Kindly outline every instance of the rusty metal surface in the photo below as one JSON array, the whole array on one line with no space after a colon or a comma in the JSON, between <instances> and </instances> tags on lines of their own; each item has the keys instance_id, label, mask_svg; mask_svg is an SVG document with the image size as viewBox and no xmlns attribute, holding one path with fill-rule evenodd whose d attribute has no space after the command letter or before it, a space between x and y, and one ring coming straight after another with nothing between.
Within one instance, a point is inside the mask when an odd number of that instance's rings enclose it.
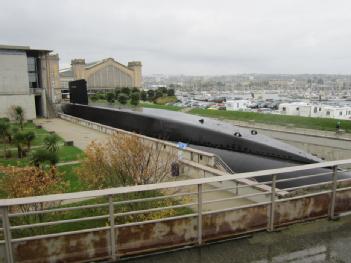
<instances>
[{"instance_id":1,"label":"rusty metal surface","mask_svg":"<svg viewBox=\"0 0 351 263\"><path fill-rule=\"evenodd\" d=\"M222 237L237 235L247 233L245 232L250 232L264 228L267 226L267 205L261 205L256 207L246 208L238 210L206 215L203 216L203 239L206 240L219 239Z\"/></svg>"},{"instance_id":2,"label":"rusty metal surface","mask_svg":"<svg viewBox=\"0 0 351 263\"><path fill-rule=\"evenodd\" d=\"M191 218L177 219L158 223L150 223L142 225L118 228L117 249L119 255L126 255L155 250L159 250L172 247L184 245L196 242L197 232L197 224L196 217Z\"/></svg>"},{"instance_id":3,"label":"rusty metal surface","mask_svg":"<svg viewBox=\"0 0 351 263\"><path fill-rule=\"evenodd\" d=\"M14 254L16 262L36 263L47 262L74 262L89 261L109 257L110 246L109 241L109 230L78 234L14 243ZM148 252L197 243L197 217L191 218L173 219L169 221L148 223L141 225L120 227L115 231L117 243L117 251L119 256L123 256ZM267 228L270 205L265 204L236 210L203 215L203 240L219 239L261 230ZM323 194L315 196L283 201L276 203L275 226L290 224L302 220L309 220L327 216L329 209L330 194ZM342 212L351 210L351 190L346 190L337 193L336 202L336 212Z\"/></svg>"},{"instance_id":4,"label":"rusty metal surface","mask_svg":"<svg viewBox=\"0 0 351 263\"><path fill-rule=\"evenodd\" d=\"M70 235L59 237L55 237L29 241L14 243L14 256L15 262L35 263L54 262L75 262L90 261L108 257L109 250L108 235L108 231L98 231L94 232Z\"/></svg>"},{"instance_id":5,"label":"rusty metal surface","mask_svg":"<svg viewBox=\"0 0 351 263\"><path fill-rule=\"evenodd\" d=\"M299 199L285 201L276 203L275 216L275 220L274 224L277 226L295 222L303 220L308 220L322 217L328 215L330 196L329 194L322 194L320 195L311 197L307 197Z\"/></svg>"}]
</instances>

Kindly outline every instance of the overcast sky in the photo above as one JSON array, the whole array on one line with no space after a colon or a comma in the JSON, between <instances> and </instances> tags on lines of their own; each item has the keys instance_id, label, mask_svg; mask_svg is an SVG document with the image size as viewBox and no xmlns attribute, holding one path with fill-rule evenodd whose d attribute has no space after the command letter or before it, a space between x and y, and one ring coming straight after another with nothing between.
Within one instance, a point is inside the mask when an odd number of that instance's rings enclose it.
<instances>
[{"instance_id":1,"label":"overcast sky","mask_svg":"<svg viewBox=\"0 0 351 263\"><path fill-rule=\"evenodd\" d=\"M123 63L134 60L142 61L144 74L164 73L169 74L206 75L248 73L351 73L351 0L344 0L192 0L42 0L0 0L0 44L29 45L34 48L52 49L59 54L61 67L68 67L72 58L85 58L87 62L112 57Z\"/></svg>"}]
</instances>

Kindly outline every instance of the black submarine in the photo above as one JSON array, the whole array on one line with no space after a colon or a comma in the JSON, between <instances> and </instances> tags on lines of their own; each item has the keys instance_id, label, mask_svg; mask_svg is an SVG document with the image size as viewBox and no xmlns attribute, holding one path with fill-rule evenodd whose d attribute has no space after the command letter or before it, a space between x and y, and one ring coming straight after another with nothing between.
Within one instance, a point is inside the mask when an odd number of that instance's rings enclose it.
<instances>
[{"instance_id":1,"label":"black submarine","mask_svg":"<svg viewBox=\"0 0 351 263\"><path fill-rule=\"evenodd\" d=\"M249 172L266 169L270 169L314 163L322 162L322 159L290 145L260 134L255 130L246 129L224 122L209 118L179 112L156 109L144 108L137 110L112 108L108 107L83 105L81 104L67 103L62 106L62 110L66 114L102 124L160 139L176 142L182 142L187 143L191 147L216 154L222 158L235 173ZM283 189L297 186L329 181L331 177L331 169L325 168L298 172L286 173L278 178L283 179L301 177L310 174L324 173L325 175L317 177L307 178L303 178L289 182L278 182L277 186ZM340 171L337 178L350 178L351 174ZM258 181L270 181L270 176L257 178Z\"/></svg>"}]
</instances>

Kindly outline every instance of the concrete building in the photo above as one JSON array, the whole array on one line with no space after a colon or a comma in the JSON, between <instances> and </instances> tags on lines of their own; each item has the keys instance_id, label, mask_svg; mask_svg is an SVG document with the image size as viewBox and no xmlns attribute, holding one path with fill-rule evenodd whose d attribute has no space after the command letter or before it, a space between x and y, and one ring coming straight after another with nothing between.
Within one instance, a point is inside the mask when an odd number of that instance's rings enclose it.
<instances>
[{"instance_id":1,"label":"concrete building","mask_svg":"<svg viewBox=\"0 0 351 263\"><path fill-rule=\"evenodd\" d=\"M134 87L141 88L142 84L142 64L138 61L128 62L128 67L116 61L112 58L108 58L100 61L90 63L86 63L84 59L73 59L71 62L71 68L61 70L60 73L61 91L64 93L68 88L68 82L73 80L84 79L87 81L87 88L92 91L109 90L121 87Z\"/></svg>"},{"instance_id":2,"label":"concrete building","mask_svg":"<svg viewBox=\"0 0 351 263\"><path fill-rule=\"evenodd\" d=\"M49 117L55 114L53 104L57 99L56 88L60 87L59 78L59 58L57 54L50 56L51 50L33 49L27 46L20 46L0 45L0 117L9 117L9 111L10 107L16 105L20 106L24 109L26 119L34 119L39 116L45 117Z\"/></svg>"}]
</instances>

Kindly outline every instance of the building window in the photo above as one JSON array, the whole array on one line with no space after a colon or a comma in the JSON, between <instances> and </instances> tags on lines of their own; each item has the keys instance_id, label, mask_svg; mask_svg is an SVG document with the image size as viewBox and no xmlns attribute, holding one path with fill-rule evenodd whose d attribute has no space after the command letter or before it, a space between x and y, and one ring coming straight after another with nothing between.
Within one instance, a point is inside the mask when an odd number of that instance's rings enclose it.
<instances>
[{"instance_id":1,"label":"building window","mask_svg":"<svg viewBox=\"0 0 351 263\"><path fill-rule=\"evenodd\" d=\"M282 110L285 111L286 111L286 107L283 107Z\"/></svg>"},{"instance_id":2,"label":"building window","mask_svg":"<svg viewBox=\"0 0 351 263\"><path fill-rule=\"evenodd\" d=\"M328 116L330 116L330 111L327 111L326 114Z\"/></svg>"},{"instance_id":3,"label":"building window","mask_svg":"<svg viewBox=\"0 0 351 263\"><path fill-rule=\"evenodd\" d=\"M33 57L27 57L28 76L29 80L29 87L32 88L39 88L39 83L38 70L38 62L37 58Z\"/></svg>"},{"instance_id":4,"label":"building window","mask_svg":"<svg viewBox=\"0 0 351 263\"><path fill-rule=\"evenodd\" d=\"M317 107L314 107L314 113L317 113Z\"/></svg>"},{"instance_id":5,"label":"building window","mask_svg":"<svg viewBox=\"0 0 351 263\"><path fill-rule=\"evenodd\" d=\"M339 112L339 115L342 116L342 112Z\"/></svg>"},{"instance_id":6,"label":"building window","mask_svg":"<svg viewBox=\"0 0 351 263\"><path fill-rule=\"evenodd\" d=\"M298 108L297 106L296 111L299 111L299 107Z\"/></svg>"}]
</instances>

